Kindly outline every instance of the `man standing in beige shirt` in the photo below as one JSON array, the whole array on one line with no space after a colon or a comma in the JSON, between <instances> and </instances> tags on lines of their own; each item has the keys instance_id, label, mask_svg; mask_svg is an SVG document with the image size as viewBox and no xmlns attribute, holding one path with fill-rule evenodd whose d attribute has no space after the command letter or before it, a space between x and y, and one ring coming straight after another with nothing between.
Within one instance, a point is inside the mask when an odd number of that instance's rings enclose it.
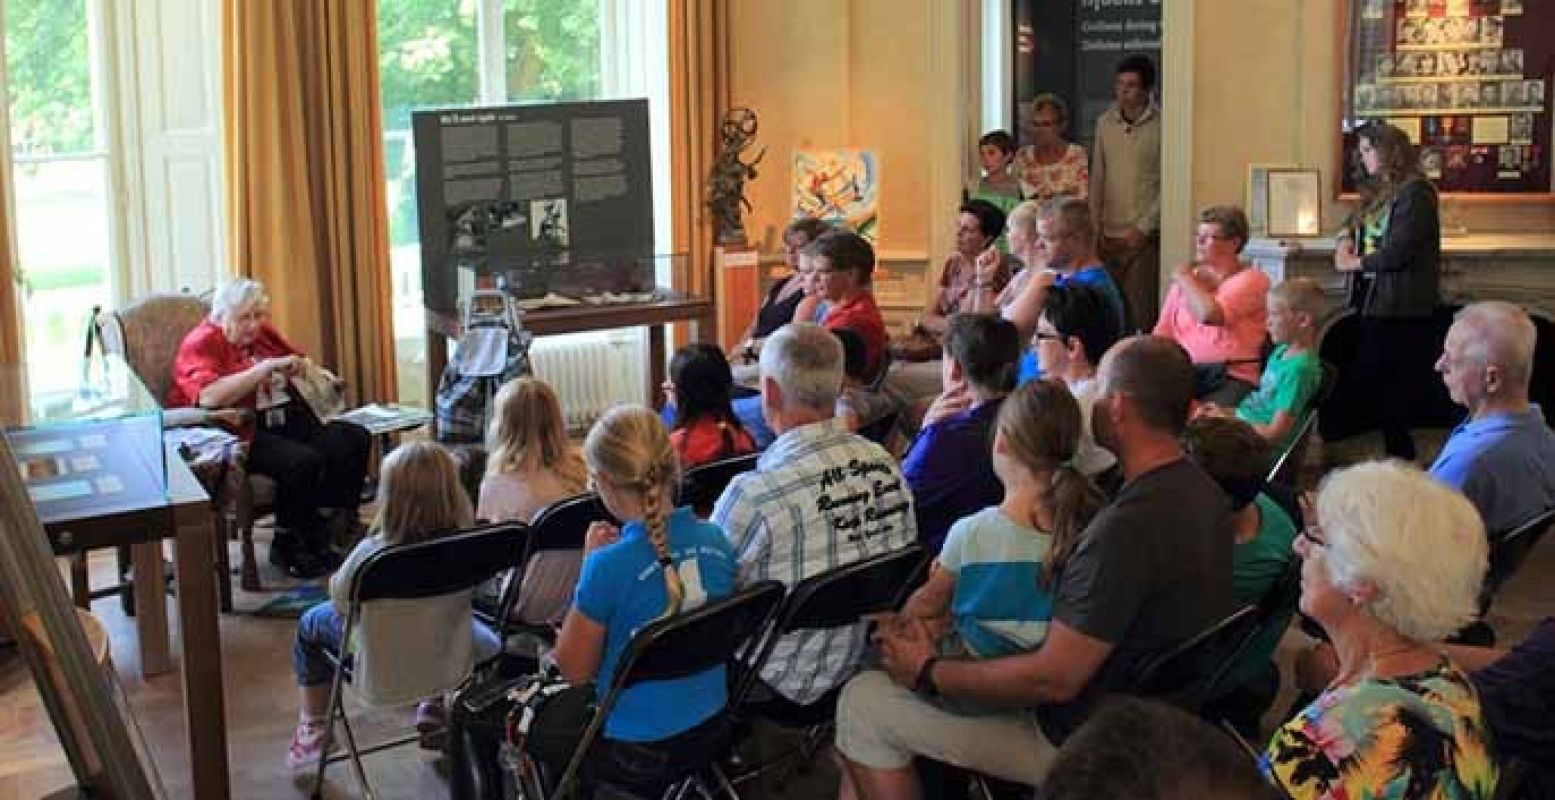
<instances>
[{"instance_id":1,"label":"man standing in beige shirt","mask_svg":"<svg viewBox=\"0 0 1555 800\"><path fill-rule=\"evenodd\" d=\"M1127 302L1128 329L1150 330L1155 323L1160 303L1159 274L1160 159L1161 139L1160 110L1152 98L1156 74L1154 63L1143 54L1125 57L1115 69L1115 103L1097 119L1090 176L1090 199L1101 231L1100 252Z\"/></svg>"}]
</instances>

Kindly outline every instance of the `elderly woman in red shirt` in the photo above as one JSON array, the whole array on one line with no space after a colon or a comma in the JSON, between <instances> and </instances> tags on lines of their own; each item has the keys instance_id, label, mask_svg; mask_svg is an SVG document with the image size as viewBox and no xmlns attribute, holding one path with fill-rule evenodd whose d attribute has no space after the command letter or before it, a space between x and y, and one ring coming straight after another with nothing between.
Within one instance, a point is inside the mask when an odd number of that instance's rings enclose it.
<instances>
[{"instance_id":1,"label":"elderly woman in red shirt","mask_svg":"<svg viewBox=\"0 0 1555 800\"><path fill-rule=\"evenodd\" d=\"M359 426L341 421L322 423L290 387L290 379L303 368L307 358L268 323L269 298L260 282L241 278L221 288L214 297L210 316L186 335L176 354L167 407L195 406L211 409L239 408L253 413L253 422L246 422L239 432L251 440L248 469L277 481L276 529L269 560L297 578L319 577L339 561L330 548L322 508L334 509L350 522L357 513L371 443L369 433Z\"/></svg>"}]
</instances>

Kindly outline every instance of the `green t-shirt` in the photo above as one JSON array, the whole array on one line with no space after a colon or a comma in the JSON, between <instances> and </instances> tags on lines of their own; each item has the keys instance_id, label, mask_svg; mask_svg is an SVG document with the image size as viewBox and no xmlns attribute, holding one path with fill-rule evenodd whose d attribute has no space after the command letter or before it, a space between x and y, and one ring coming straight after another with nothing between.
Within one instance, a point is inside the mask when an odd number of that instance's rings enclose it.
<instances>
[{"instance_id":1,"label":"green t-shirt","mask_svg":"<svg viewBox=\"0 0 1555 800\"><path fill-rule=\"evenodd\" d=\"M1261 518L1259 531L1254 538L1233 548L1233 567L1232 578L1233 596L1239 606L1255 603L1262 599L1285 573L1293 558L1292 544L1297 532L1294 523L1286 512L1266 494L1259 494L1254 501ZM1278 618L1273 625L1258 634L1226 676L1224 686L1233 687L1252 677L1271 657L1280 640L1286 625ZM1293 609L1284 612L1283 622L1287 624Z\"/></svg>"},{"instance_id":2,"label":"green t-shirt","mask_svg":"<svg viewBox=\"0 0 1555 800\"><path fill-rule=\"evenodd\" d=\"M1012 179L1003 186L991 183L986 177L982 177L974 191L970 193L969 199L980 199L989 202L1000 209L1006 216L1022 201L1019 182ZM1008 253L1007 232L997 237L996 244L1001 252Z\"/></svg>"},{"instance_id":3,"label":"green t-shirt","mask_svg":"<svg viewBox=\"0 0 1555 800\"><path fill-rule=\"evenodd\" d=\"M1236 409L1236 416L1250 423L1264 425L1271 423L1278 411L1285 411L1298 418L1303 414L1316 394L1322 379L1322 368L1317 354L1311 349L1298 353L1288 355L1289 345L1279 345L1273 352L1263 371L1258 388L1246 397ZM1282 448L1297 431L1293 426L1286 436L1286 441L1279 444Z\"/></svg>"}]
</instances>

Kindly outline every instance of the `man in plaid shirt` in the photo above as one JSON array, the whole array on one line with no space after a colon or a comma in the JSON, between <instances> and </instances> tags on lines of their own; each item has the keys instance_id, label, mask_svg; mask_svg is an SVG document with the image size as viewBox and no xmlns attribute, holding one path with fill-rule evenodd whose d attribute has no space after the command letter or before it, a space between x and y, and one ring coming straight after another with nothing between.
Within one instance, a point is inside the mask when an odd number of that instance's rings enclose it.
<instances>
[{"instance_id":1,"label":"man in plaid shirt","mask_svg":"<svg viewBox=\"0 0 1555 800\"><path fill-rule=\"evenodd\" d=\"M778 437L761 456L754 471L735 477L716 504L712 519L729 537L740 560L739 584L774 578L790 587L813 575L907 546L917 539L912 497L894 458L880 446L851 432L833 414L843 377L843 351L834 334L819 326L803 323L783 327L767 340L759 357L763 414ZM802 705L815 701L854 673L865 646L865 624L823 631L799 631L780 639L761 674L763 683L789 700Z\"/></svg>"}]
</instances>

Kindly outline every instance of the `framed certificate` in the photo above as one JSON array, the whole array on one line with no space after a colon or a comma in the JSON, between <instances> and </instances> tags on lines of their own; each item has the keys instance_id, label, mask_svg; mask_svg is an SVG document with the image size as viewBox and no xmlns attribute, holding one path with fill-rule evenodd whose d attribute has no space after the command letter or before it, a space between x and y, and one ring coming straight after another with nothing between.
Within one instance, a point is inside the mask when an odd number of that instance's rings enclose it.
<instances>
[{"instance_id":1,"label":"framed certificate","mask_svg":"<svg viewBox=\"0 0 1555 800\"><path fill-rule=\"evenodd\" d=\"M1321 217L1321 186L1319 169L1273 169L1268 172L1265 183L1265 207L1267 215L1267 234L1272 237L1308 237L1320 235Z\"/></svg>"}]
</instances>

